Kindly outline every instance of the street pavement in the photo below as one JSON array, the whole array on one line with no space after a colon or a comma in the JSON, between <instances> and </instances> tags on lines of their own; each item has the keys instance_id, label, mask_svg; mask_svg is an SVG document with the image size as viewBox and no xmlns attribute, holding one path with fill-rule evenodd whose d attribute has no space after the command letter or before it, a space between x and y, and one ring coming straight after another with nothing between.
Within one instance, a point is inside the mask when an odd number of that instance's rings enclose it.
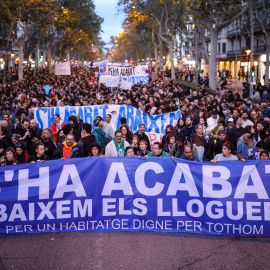
<instances>
[{"instance_id":1,"label":"street pavement","mask_svg":"<svg viewBox=\"0 0 270 270\"><path fill-rule=\"evenodd\" d=\"M0 269L14 269L18 270L45 269L66 269L70 270L74 269L115 270L113 269L144 270L151 270L210 269L235 269L239 270L270 269L270 238L254 238L213 236L189 234L138 232L68 232L64 233L51 233L0 237Z\"/></svg>"}]
</instances>

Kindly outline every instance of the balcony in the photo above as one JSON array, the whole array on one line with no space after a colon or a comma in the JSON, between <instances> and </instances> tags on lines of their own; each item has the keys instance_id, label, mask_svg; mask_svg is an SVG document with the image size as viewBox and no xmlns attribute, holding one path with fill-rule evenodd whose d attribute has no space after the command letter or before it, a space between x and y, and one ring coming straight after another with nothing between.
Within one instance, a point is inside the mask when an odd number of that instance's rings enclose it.
<instances>
[{"instance_id":1,"label":"balcony","mask_svg":"<svg viewBox=\"0 0 270 270\"><path fill-rule=\"evenodd\" d=\"M245 50L241 49L239 50L235 50L227 51L227 57L234 57L236 55L236 51L238 56L242 55L246 55L246 54Z\"/></svg>"}]
</instances>

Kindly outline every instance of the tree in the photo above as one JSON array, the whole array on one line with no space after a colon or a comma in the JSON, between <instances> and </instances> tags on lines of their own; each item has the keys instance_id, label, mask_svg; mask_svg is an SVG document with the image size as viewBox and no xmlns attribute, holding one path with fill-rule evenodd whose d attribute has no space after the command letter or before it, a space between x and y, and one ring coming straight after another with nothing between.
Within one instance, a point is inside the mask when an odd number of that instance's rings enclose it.
<instances>
[{"instance_id":1,"label":"tree","mask_svg":"<svg viewBox=\"0 0 270 270\"><path fill-rule=\"evenodd\" d=\"M269 67L270 47L270 3L269 1L261 0L257 0L259 1L255 1L254 5L255 13L255 18L259 25L265 37L265 39L260 39L263 43L265 45L266 51L266 67L265 78L265 82L268 86L269 80Z\"/></svg>"},{"instance_id":2,"label":"tree","mask_svg":"<svg viewBox=\"0 0 270 270\"><path fill-rule=\"evenodd\" d=\"M197 18L206 28L209 32L211 37L210 62L210 70L209 74L210 88L215 91L216 87L216 64L217 46L218 36L222 29L226 28L238 18L244 14L248 8L248 5L244 4L242 0L214 0L216 1L208 0L203 1L199 0L187 0L186 2L189 8L190 12L194 17L195 21Z\"/></svg>"},{"instance_id":3,"label":"tree","mask_svg":"<svg viewBox=\"0 0 270 270\"><path fill-rule=\"evenodd\" d=\"M23 67L22 67L24 52L23 54L25 44L28 40L35 26L43 20L52 15L60 7L59 3L52 0L47 1L39 0L34 1L30 0L20 0L11 2L7 0L2 0L1 5L6 15L5 17L6 23L10 24L10 29L12 29L11 35L14 45L16 45L19 51L19 67L18 74L19 80L23 80Z\"/></svg>"},{"instance_id":4,"label":"tree","mask_svg":"<svg viewBox=\"0 0 270 270\"><path fill-rule=\"evenodd\" d=\"M169 0L139 0L135 1L129 0L119 0L118 3L126 13L131 13L134 9L140 14L148 16L154 19L158 28L158 35L160 39L168 45L171 65L171 78L175 80L175 70L173 62L174 56L174 39L177 29L181 29L184 25L184 21L186 17L185 6L184 1L181 0L177 2Z\"/></svg>"}]
</instances>

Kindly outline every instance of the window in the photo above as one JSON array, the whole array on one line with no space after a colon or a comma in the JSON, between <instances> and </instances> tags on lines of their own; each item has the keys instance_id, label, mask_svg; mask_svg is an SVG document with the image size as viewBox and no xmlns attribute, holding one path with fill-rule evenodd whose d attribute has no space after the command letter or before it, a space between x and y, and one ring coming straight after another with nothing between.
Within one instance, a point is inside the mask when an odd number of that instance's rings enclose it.
<instances>
[{"instance_id":1,"label":"window","mask_svg":"<svg viewBox=\"0 0 270 270\"><path fill-rule=\"evenodd\" d=\"M221 50L221 46L219 42L218 44L218 54L220 54Z\"/></svg>"},{"instance_id":2,"label":"window","mask_svg":"<svg viewBox=\"0 0 270 270\"><path fill-rule=\"evenodd\" d=\"M222 53L226 53L226 43L222 43Z\"/></svg>"}]
</instances>

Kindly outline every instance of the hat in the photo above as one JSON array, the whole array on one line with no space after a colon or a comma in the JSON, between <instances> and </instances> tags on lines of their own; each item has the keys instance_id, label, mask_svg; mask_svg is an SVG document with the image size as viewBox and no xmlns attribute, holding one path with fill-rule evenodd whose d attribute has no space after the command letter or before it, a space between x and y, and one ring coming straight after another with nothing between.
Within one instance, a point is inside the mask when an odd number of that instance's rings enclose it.
<instances>
[{"instance_id":1,"label":"hat","mask_svg":"<svg viewBox=\"0 0 270 270\"><path fill-rule=\"evenodd\" d=\"M212 115L217 115L218 114L216 110L213 110L212 113Z\"/></svg>"},{"instance_id":2,"label":"hat","mask_svg":"<svg viewBox=\"0 0 270 270\"><path fill-rule=\"evenodd\" d=\"M234 119L233 118L229 118L228 121L229 122L234 122Z\"/></svg>"},{"instance_id":3,"label":"hat","mask_svg":"<svg viewBox=\"0 0 270 270\"><path fill-rule=\"evenodd\" d=\"M219 130L218 132L218 136L221 132L222 133L226 134L224 130Z\"/></svg>"}]
</instances>

